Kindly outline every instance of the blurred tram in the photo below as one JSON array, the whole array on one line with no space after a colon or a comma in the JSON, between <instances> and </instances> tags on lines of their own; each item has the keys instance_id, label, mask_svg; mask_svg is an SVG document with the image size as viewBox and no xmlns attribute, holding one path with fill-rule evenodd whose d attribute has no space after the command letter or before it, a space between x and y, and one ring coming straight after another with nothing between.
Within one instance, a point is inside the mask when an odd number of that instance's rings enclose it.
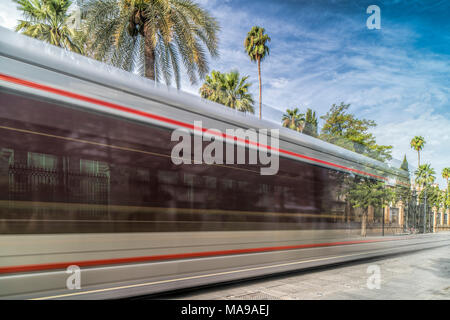
<instances>
[{"instance_id":1,"label":"blurred tram","mask_svg":"<svg viewBox=\"0 0 450 320\"><path fill-rule=\"evenodd\" d=\"M408 184L408 177L404 172L358 154L175 90L90 59L0 28L0 297L108 298L137 295L276 272L368 256L410 241L403 237L359 238L361 222L340 197L338 190L342 181L360 175L379 180ZM170 157L175 142L170 140L173 129L182 128L191 132L194 121L202 121L204 128L230 129L279 128L280 149L279 172L275 175L261 175L258 165L241 165L174 164ZM80 267L81 288L67 289L67 266Z\"/></svg>"}]
</instances>

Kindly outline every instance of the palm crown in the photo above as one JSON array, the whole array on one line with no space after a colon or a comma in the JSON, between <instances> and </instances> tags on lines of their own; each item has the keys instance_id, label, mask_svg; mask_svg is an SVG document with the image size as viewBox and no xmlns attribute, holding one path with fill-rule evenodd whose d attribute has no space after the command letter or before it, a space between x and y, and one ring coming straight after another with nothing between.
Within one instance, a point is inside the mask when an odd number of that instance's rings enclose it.
<instances>
[{"instance_id":1,"label":"palm crown","mask_svg":"<svg viewBox=\"0 0 450 320\"><path fill-rule=\"evenodd\" d=\"M199 90L202 97L218 103L223 104L231 108L246 112L254 113L253 103L254 103L252 95L248 91L251 83L246 82L249 76L240 77L239 71L232 71L228 73L221 73L218 71L212 71L211 76L207 76L205 82Z\"/></svg>"},{"instance_id":2,"label":"palm crown","mask_svg":"<svg viewBox=\"0 0 450 320\"><path fill-rule=\"evenodd\" d=\"M411 145L412 148L418 152L418 167L420 167L420 152L423 148L426 142L422 136L415 136L411 141L410 145Z\"/></svg>"},{"instance_id":3,"label":"palm crown","mask_svg":"<svg viewBox=\"0 0 450 320\"><path fill-rule=\"evenodd\" d=\"M81 46L77 42L78 32L68 26L68 20L70 16L68 10L72 3L70 0L13 0L19 4L18 9L22 13L26 20L17 20L20 22L16 27L16 31L60 47L68 49L78 53L82 52Z\"/></svg>"},{"instance_id":4,"label":"palm crown","mask_svg":"<svg viewBox=\"0 0 450 320\"><path fill-rule=\"evenodd\" d=\"M446 178L447 184L447 190L449 187L449 181L448 181L450 177L450 167L449 167L442 169L442 176L445 180Z\"/></svg>"},{"instance_id":5,"label":"palm crown","mask_svg":"<svg viewBox=\"0 0 450 320\"><path fill-rule=\"evenodd\" d=\"M283 126L297 131L302 132L305 124L305 118L303 113L299 113L299 110L300 109L296 108L291 110L287 109L285 114L283 115L282 120L282 124Z\"/></svg>"},{"instance_id":6,"label":"palm crown","mask_svg":"<svg viewBox=\"0 0 450 320\"><path fill-rule=\"evenodd\" d=\"M429 164L424 164L419 166L419 167L415 172L416 178L415 180L418 185L424 187L431 184L435 181L435 171L434 171Z\"/></svg>"},{"instance_id":7,"label":"palm crown","mask_svg":"<svg viewBox=\"0 0 450 320\"><path fill-rule=\"evenodd\" d=\"M258 26L254 26L248 34L244 42L244 46L248 55L252 61L264 61L265 57L269 55L269 48L266 43L271 41L271 38L266 34L264 28Z\"/></svg>"},{"instance_id":8,"label":"palm crown","mask_svg":"<svg viewBox=\"0 0 450 320\"><path fill-rule=\"evenodd\" d=\"M93 57L129 71L133 71L156 81L164 80L169 85L174 77L176 85L180 88L181 61L184 66L191 83L196 83L198 78L203 78L208 72L207 50L214 57L218 56L218 42L217 35L219 28L217 21L206 11L190 0L87 0L81 8L86 17L86 33L93 36L88 42L88 51Z\"/></svg>"},{"instance_id":9,"label":"palm crown","mask_svg":"<svg viewBox=\"0 0 450 320\"><path fill-rule=\"evenodd\" d=\"M261 63L269 53L269 48L266 44L271 41L270 37L265 33L265 29L258 26L254 26L248 33L246 38L244 42L244 46L247 53L251 61L257 62L258 66L259 85L259 89L260 119L262 116L262 95L261 72Z\"/></svg>"}]
</instances>

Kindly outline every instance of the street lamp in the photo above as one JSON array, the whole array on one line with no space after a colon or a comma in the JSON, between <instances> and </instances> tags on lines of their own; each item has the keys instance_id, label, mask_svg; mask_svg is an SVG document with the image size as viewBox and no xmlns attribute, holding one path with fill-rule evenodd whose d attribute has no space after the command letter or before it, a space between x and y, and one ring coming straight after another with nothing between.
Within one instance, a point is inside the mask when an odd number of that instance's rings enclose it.
<instances>
[{"instance_id":1,"label":"street lamp","mask_svg":"<svg viewBox=\"0 0 450 320\"><path fill-rule=\"evenodd\" d=\"M424 192L425 191L424 208L424 219L423 223L424 229L424 233L426 233L426 226L427 222L426 218L427 210L427 190L425 186L425 188Z\"/></svg>"},{"instance_id":2,"label":"street lamp","mask_svg":"<svg viewBox=\"0 0 450 320\"><path fill-rule=\"evenodd\" d=\"M416 220L417 202L417 196L416 191L417 190L413 189L412 194L411 208L413 215L412 219L413 221L413 227L415 230L416 226Z\"/></svg>"},{"instance_id":3,"label":"street lamp","mask_svg":"<svg viewBox=\"0 0 450 320\"><path fill-rule=\"evenodd\" d=\"M403 222L403 226L404 232L407 232L408 230L409 217L410 207L408 203L405 198L405 200L401 200L404 201Z\"/></svg>"}]
</instances>

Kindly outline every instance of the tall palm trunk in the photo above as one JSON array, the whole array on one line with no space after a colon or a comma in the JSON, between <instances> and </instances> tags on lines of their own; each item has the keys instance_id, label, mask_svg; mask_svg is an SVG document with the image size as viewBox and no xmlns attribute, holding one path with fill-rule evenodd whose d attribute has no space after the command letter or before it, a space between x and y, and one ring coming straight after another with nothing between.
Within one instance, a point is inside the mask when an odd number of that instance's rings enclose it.
<instances>
[{"instance_id":1,"label":"tall palm trunk","mask_svg":"<svg viewBox=\"0 0 450 320\"><path fill-rule=\"evenodd\" d=\"M261 66L260 64L261 60L259 57L258 61L258 65L259 83L259 106L260 104L259 113L259 118L262 119L262 92L261 75Z\"/></svg>"},{"instance_id":2,"label":"tall palm trunk","mask_svg":"<svg viewBox=\"0 0 450 320\"><path fill-rule=\"evenodd\" d=\"M418 149L418 169L420 166L420 152Z\"/></svg>"},{"instance_id":3,"label":"tall palm trunk","mask_svg":"<svg viewBox=\"0 0 450 320\"><path fill-rule=\"evenodd\" d=\"M155 52L150 35L150 31L148 31L148 27L145 27L144 34L144 59L145 77L155 80Z\"/></svg>"}]
</instances>

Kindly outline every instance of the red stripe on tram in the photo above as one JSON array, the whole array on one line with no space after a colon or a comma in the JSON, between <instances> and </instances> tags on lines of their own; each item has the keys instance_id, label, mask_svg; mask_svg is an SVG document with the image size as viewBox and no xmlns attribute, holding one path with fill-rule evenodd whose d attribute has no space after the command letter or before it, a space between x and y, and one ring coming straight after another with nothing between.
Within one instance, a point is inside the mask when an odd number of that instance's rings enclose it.
<instances>
[{"instance_id":1,"label":"red stripe on tram","mask_svg":"<svg viewBox=\"0 0 450 320\"><path fill-rule=\"evenodd\" d=\"M91 260L76 261L26 265L10 266L0 267L0 274L28 272L64 269L71 265L75 265L79 267L85 267L102 266L122 264L175 260L206 257L223 256L240 254L257 253L278 251L333 246L359 244L400 240L404 238L387 238L385 239L379 239L363 240L322 243L318 243L284 246L236 249L216 251L196 252L173 254L133 257L117 258L113 259Z\"/></svg>"},{"instance_id":2,"label":"red stripe on tram","mask_svg":"<svg viewBox=\"0 0 450 320\"><path fill-rule=\"evenodd\" d=\"M1 80L36 89L66 97L78 100L129 113L155 120L162 122L187 128L193 130L198 130L198 128L191 124L146 112L98 99L74 93L64 90L33 82L10 76L0 73L0 80ZM232 136L222 133L221 134L211 131L209 133L231 140L235 140L246 143L248 145L252 145L285 154L338 168L383 180L387 180L387 178L352 168L304 155L283 149L275 148L252 141L234 136ZM204 133L209 129L201 128Z\"/></svg>"}]
</instances>

